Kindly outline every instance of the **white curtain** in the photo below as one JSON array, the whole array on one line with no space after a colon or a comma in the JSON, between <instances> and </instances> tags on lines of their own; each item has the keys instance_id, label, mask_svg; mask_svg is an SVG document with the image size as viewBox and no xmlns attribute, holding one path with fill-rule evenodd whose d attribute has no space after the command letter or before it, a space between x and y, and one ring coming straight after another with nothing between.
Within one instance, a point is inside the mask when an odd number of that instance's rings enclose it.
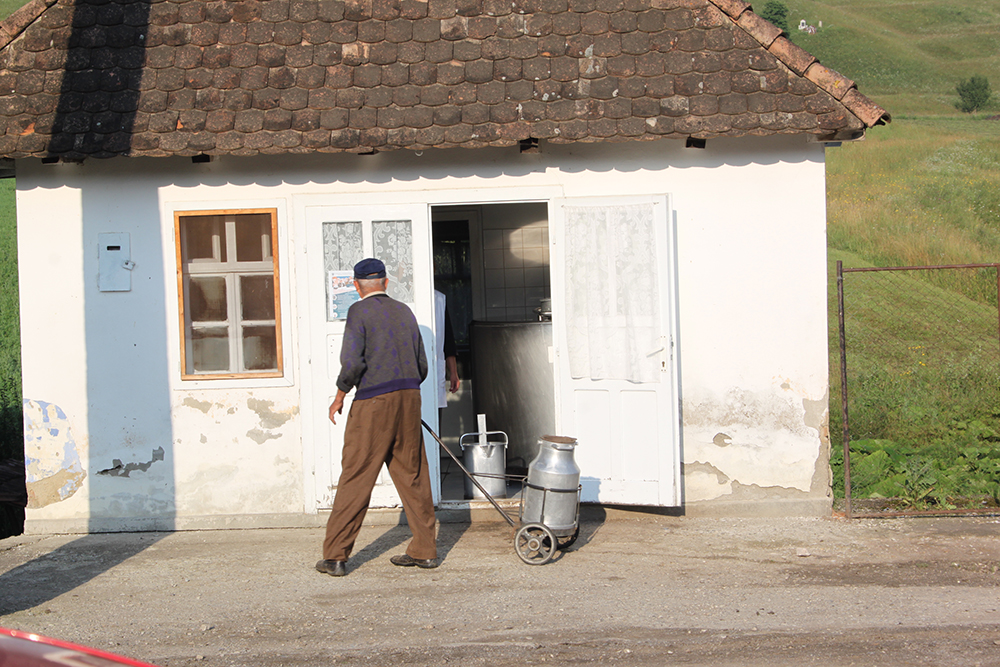
<instances>
[{"instance_id":1,"label":"white curtain","mask_svg":"<svg viewBox=\"0 0 1000 667\"><path fill-rule=\"evenodd\" d=\"M393 298L408 304L414 304L412 244L412 223L408 219L398 221L373 221L372 226L374 257L382 260L386 266L389 282L387 293Z\"/></svg>"},{"instance_id":2,"label":"white curtain","mask_svg":"<svg viewBox=\"0 0 1000 667\"><path fill-rule=\"evenodd\" d=\"M618 206L565 207L567 248L566 257L567 324L570 370L573 378L611 379L626 380L637 383L660 381L661 340L657 248L652 204Z\"/></svg>"}]
</instances>

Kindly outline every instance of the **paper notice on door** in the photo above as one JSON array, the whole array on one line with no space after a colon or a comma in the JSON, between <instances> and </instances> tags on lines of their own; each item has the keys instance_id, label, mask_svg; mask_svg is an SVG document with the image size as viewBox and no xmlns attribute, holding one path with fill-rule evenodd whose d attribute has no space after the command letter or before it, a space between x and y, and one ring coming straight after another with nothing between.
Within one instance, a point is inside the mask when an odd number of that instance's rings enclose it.
<instances>
[{"instance_id":1,"label":"paper notice on door","mask_svg":"<svg viewBox=\"0 0 1000 667\"><path fill-rule=\"evenodd\" d=\"M328 321L347 319L348 308L360 298L353 284L353 271L328 271L327 276Z\"/></svg>"}]
</instances>

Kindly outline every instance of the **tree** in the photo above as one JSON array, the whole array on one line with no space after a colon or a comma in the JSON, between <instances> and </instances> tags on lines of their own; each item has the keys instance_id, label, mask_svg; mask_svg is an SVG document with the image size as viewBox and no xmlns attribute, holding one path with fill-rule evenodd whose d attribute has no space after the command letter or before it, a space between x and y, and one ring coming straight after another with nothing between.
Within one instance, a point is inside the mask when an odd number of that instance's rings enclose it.
<instances>
[{"instance_id":1,"label":"tree","mask_svg":"<svg viewBox=\"0 0 1000 667\"><path fill-rule=\"evenodd\" d=\"M956 91L959 96L960 100L955 106L963 112L970 113L981 109L990 101L991 95L990 85L987 78L983 76L973 76L968 79L963 79L956 87Z\"/></svg>"},{"instance_id":2,"label":"tree","mask_svg":"<svg viewBox=\"0 0 1000 667\"><path fill-rule=\"evenodd\" d=\"M781 30L783 34L788 34L788 29L787 21L788 11L787 6L778 0L768 0L759 15Z\"/></svg>"}]
</instances>

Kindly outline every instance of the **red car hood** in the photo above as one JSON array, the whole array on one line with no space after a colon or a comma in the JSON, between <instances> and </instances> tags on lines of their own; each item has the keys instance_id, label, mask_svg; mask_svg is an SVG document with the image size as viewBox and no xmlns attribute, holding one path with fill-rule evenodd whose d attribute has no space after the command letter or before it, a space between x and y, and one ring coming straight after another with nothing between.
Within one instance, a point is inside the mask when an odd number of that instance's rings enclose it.
<instances>
[{"instance_id":1,"label":"red car hood","mask_svg":"<svg viewBox=\"0 0 1000 667\"><path fill-rule=\"evenodd\" d=\"M153 665L103 651L22 631L0 628L0 665L7 667L111 667L123 665L135 667L155 667Z\"/></svg>"}]
</instances>

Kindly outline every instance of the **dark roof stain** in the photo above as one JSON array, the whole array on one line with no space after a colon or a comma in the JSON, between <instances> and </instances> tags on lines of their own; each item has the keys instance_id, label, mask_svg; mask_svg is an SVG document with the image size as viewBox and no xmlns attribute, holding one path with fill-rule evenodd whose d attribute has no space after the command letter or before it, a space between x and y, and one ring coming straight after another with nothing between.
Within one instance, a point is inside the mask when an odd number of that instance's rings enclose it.
<instances>
[{"instance_id":1,"label":"dark roof stain","mask_svg":"<svg viewBox=\"0 0 1000 667\"><path fill-rule=\"evenodd\" d=\"M739 0L33 0L0 24L0 157L81 159L126 156L252 155L514 145L528 139L555 143L808 134L827 140L858 138L869 127L890 121L887 113L856 90L854 82L820 64Z\"/></svg>"}]
</instances>

